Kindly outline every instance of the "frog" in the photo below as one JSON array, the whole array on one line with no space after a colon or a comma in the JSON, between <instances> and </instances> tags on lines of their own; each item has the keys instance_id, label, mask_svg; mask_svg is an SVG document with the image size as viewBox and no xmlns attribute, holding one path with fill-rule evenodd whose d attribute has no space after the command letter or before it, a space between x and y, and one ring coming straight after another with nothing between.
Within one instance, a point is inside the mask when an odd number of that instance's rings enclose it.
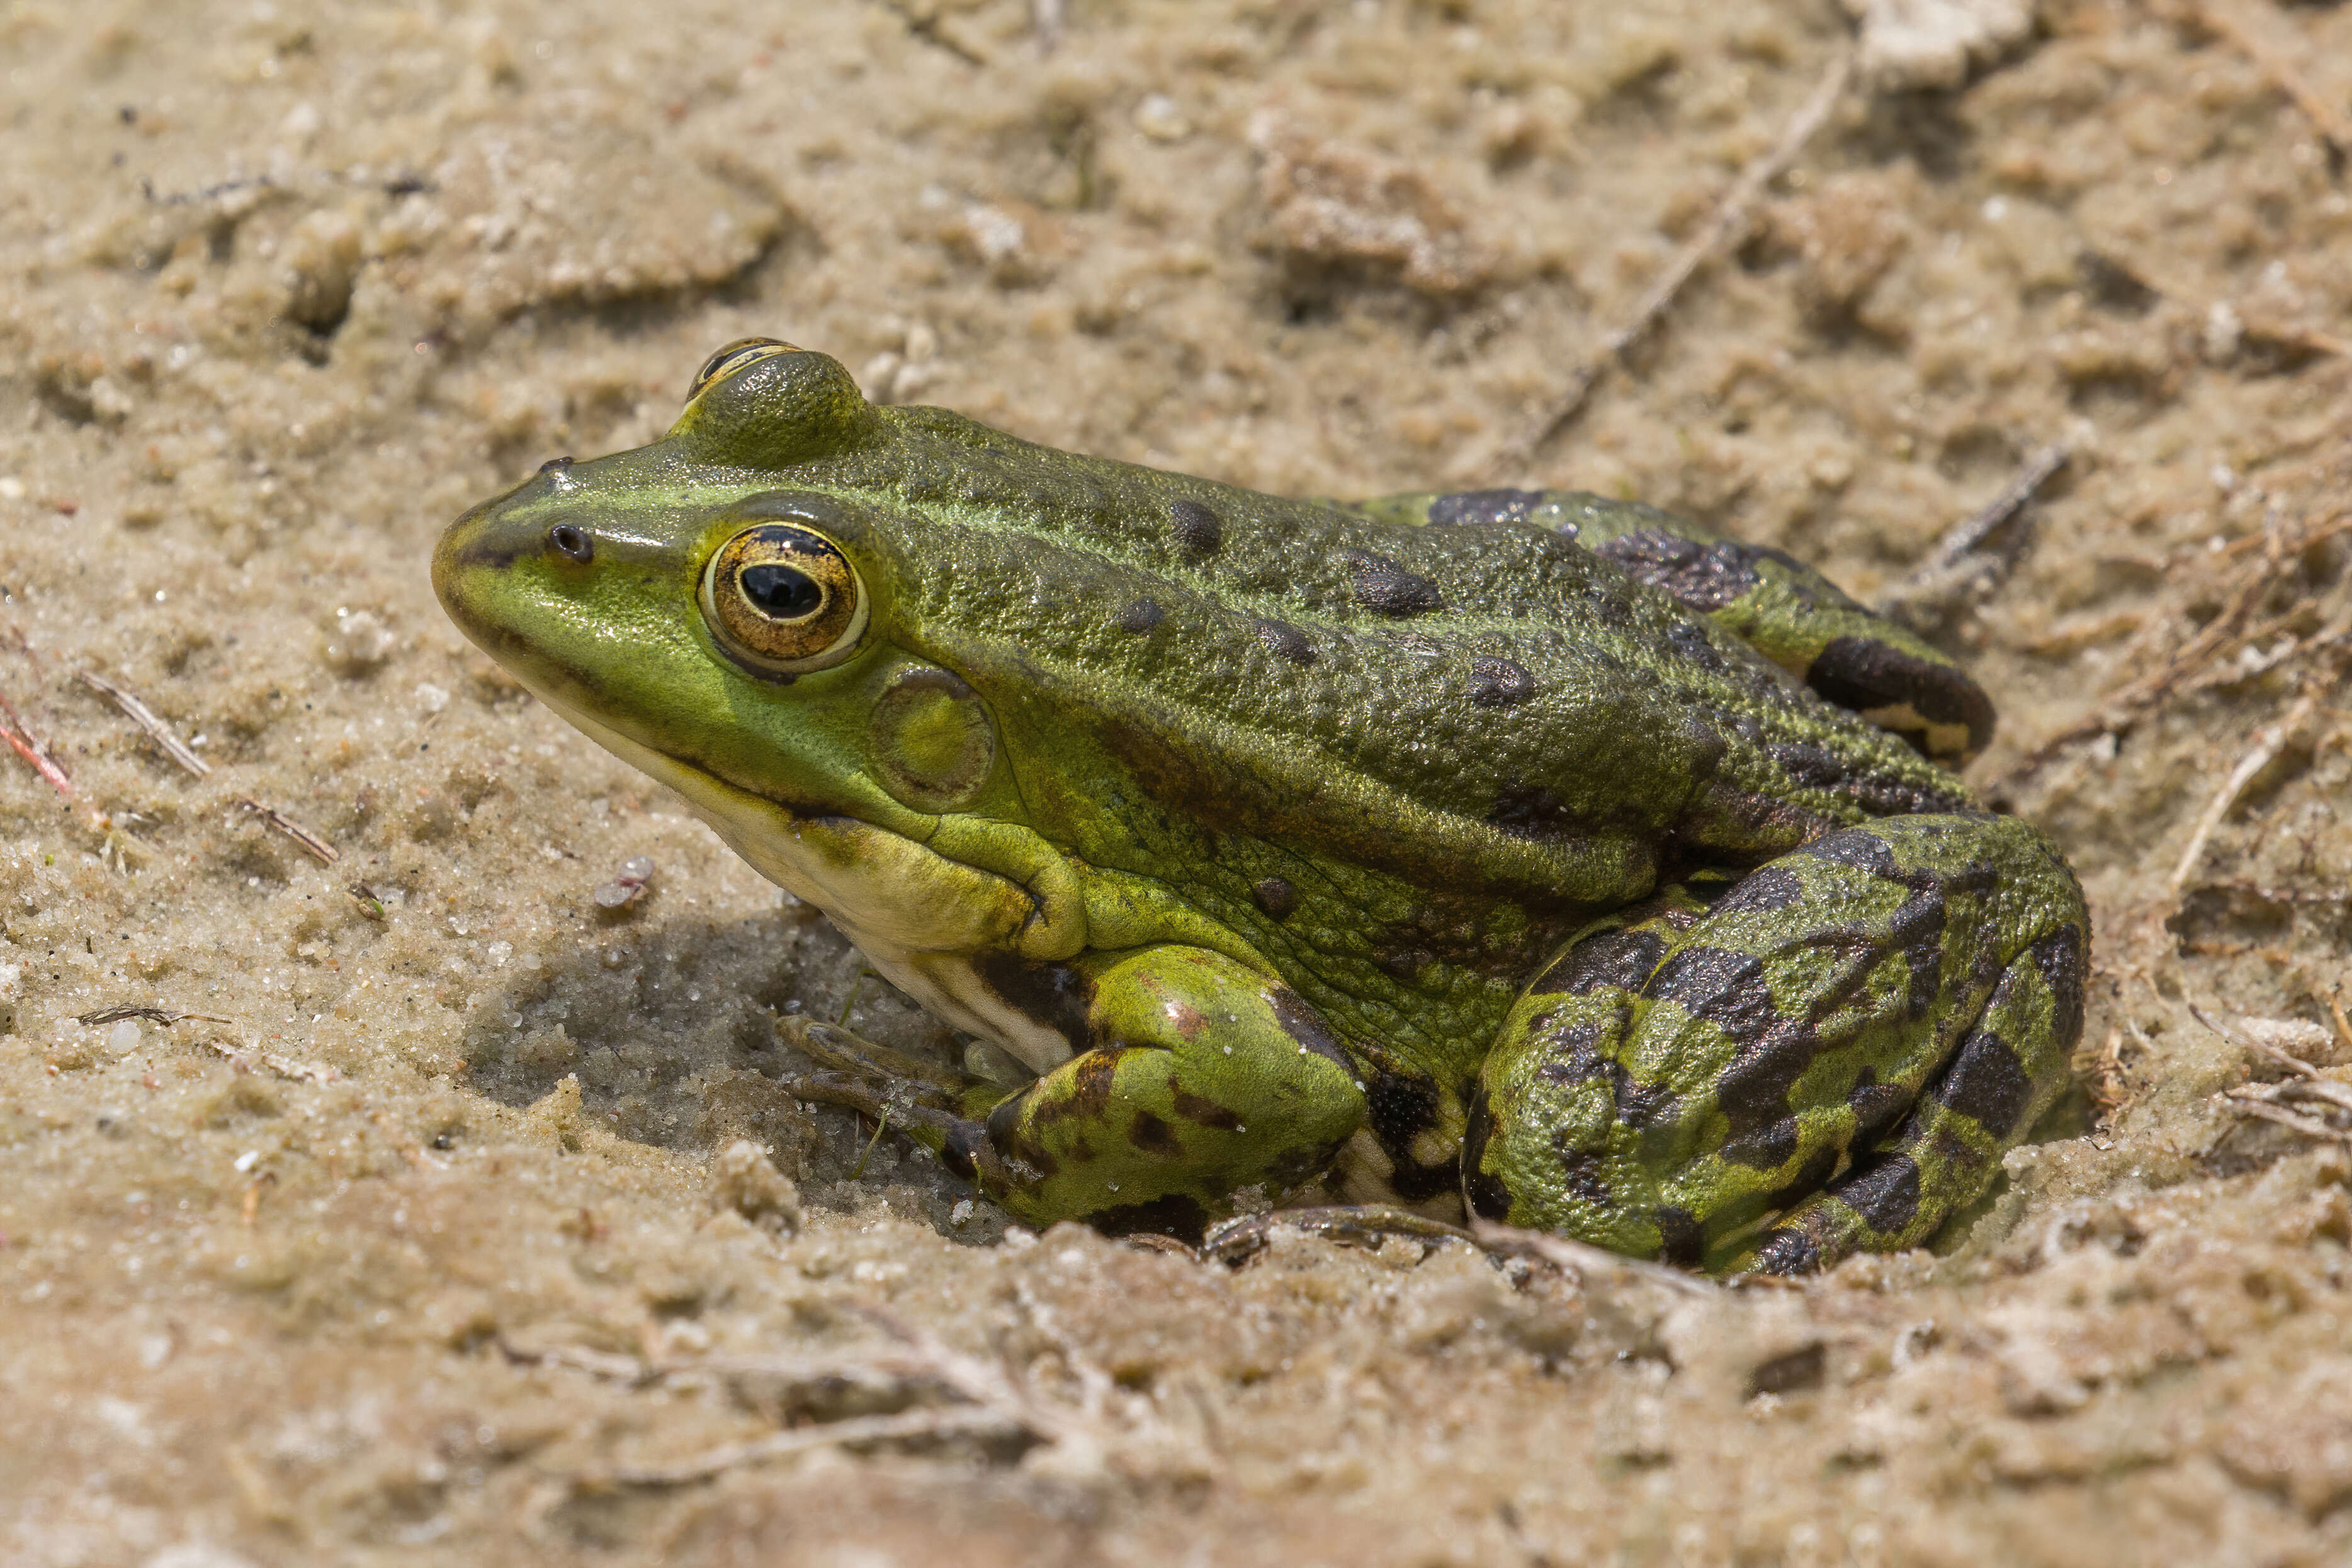
<instances>
[{"instance_id":1,"label":"frog","mask_svg":"<svg viewBox=\"0 0 2352 1568\"><path fill-rule=\"evenodd\" d=\"M1957 771L1992 736L1992 703L1951 655L1847 595L1794 556L1635 502L1540 487L1415 492L1354 502L1288 497L1035 444L942 408L874 403L831 355L755 338L712 354L659 440L588 461L562 456L448 526L431 560L436 592L465 635L586 737L677 792L751 868L826 915L878 974L964 1037L962 1061L892 1051L836 1024L798 1023L782 1090L903 1134L1019 1223L1192 1239L1226 1218L1322 1204L1524 1228L1707 1272L1790 1274L1924 1244L1974 1207L2066 1091L2083 1019L2091 926L2079 883L2049 837L1977 801Z\"/></svg>"}]
</instances>

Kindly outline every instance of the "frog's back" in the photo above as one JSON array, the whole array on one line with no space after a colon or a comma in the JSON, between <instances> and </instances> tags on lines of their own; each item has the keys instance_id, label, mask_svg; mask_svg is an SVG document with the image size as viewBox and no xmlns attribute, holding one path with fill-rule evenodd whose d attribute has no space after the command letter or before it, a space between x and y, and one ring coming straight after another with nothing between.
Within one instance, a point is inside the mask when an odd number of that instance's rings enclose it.
<instances>
[{"instance_id":1,"label":"frog's back","mask_svg":"<svg viewBox=\"0 0 2352 1568\"><path fill-rule=\"evenodd\" d=\"M892 496L880 585L903 642L963 674L1015 728L1084 729L1167 810L1426 880L1511 889L1546 903L1602 907L1646 890L1664 862L1751 863L1865 817L1963 808L1968 799L1953 777L1892 736L1797 685L1740 639L1578 542L1572 530L1509 519L1476 528L1423 527L1033 445L939 410L893 410L887 441L807 471L811 482Z\"/></svg>"}]
</instances>

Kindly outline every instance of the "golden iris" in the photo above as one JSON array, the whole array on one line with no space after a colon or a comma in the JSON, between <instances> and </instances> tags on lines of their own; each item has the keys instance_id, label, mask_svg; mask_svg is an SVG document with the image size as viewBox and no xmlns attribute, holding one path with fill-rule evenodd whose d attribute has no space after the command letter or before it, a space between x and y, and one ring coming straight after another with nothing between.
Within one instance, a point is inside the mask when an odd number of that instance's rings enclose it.
<instances>
[{"instance_id":1,"label":"golden iris","mask_svg":"<svg viewBox=\"0 0 2352 1568\"><path fill-rule=\"evenodd\" d=\"M704 614L720 645L744 664L764 673L789 674L822 669L844 661L854 653L866 629L869 613L862 583L849 561L830 540L808 528L788 523L765 523L740 531L713 554L704 574L700 595Z\"/></svg>"}]
</instances>

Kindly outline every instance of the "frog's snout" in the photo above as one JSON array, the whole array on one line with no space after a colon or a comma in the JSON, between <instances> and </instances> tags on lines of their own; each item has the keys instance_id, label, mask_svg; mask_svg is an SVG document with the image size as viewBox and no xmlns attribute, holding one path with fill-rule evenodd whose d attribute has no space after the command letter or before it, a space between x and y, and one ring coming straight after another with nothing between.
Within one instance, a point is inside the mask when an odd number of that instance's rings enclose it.
<instances>
[{"instance_id":1,"label":"frog's snout","mask_svg":"<svg viewBox=\"0 0 2352 1568\"><path fill-rule=\"evenodd\" d=\"M512 568L520 562L548 555L584 562L593 557L593 536L584 526L545 517L542 509L516 507L503 497L478 505L462 515L445 530L433 553L430 574L436 597L457 625L478 643L496 628Z\"/></svg>"}]
</instances>

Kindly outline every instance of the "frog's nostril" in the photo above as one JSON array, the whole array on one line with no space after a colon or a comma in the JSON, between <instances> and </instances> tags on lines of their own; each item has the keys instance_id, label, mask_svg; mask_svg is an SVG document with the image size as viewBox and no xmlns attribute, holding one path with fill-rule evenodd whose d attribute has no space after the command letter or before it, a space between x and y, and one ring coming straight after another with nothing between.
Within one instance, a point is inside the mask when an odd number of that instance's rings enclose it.
<instances>
[{"instance_id":1,"label":"frog's nostril","mask_svg":"<svg viewBox=\"0 0 2352 1568\"><path fill-rule=\"evenodd\" d=\"M549 532L548 540L559 552L578 562L586 563L593 558L593 538L587 531L574 525L566 523L555 525Z\"/></svg>"}]
</instances>

